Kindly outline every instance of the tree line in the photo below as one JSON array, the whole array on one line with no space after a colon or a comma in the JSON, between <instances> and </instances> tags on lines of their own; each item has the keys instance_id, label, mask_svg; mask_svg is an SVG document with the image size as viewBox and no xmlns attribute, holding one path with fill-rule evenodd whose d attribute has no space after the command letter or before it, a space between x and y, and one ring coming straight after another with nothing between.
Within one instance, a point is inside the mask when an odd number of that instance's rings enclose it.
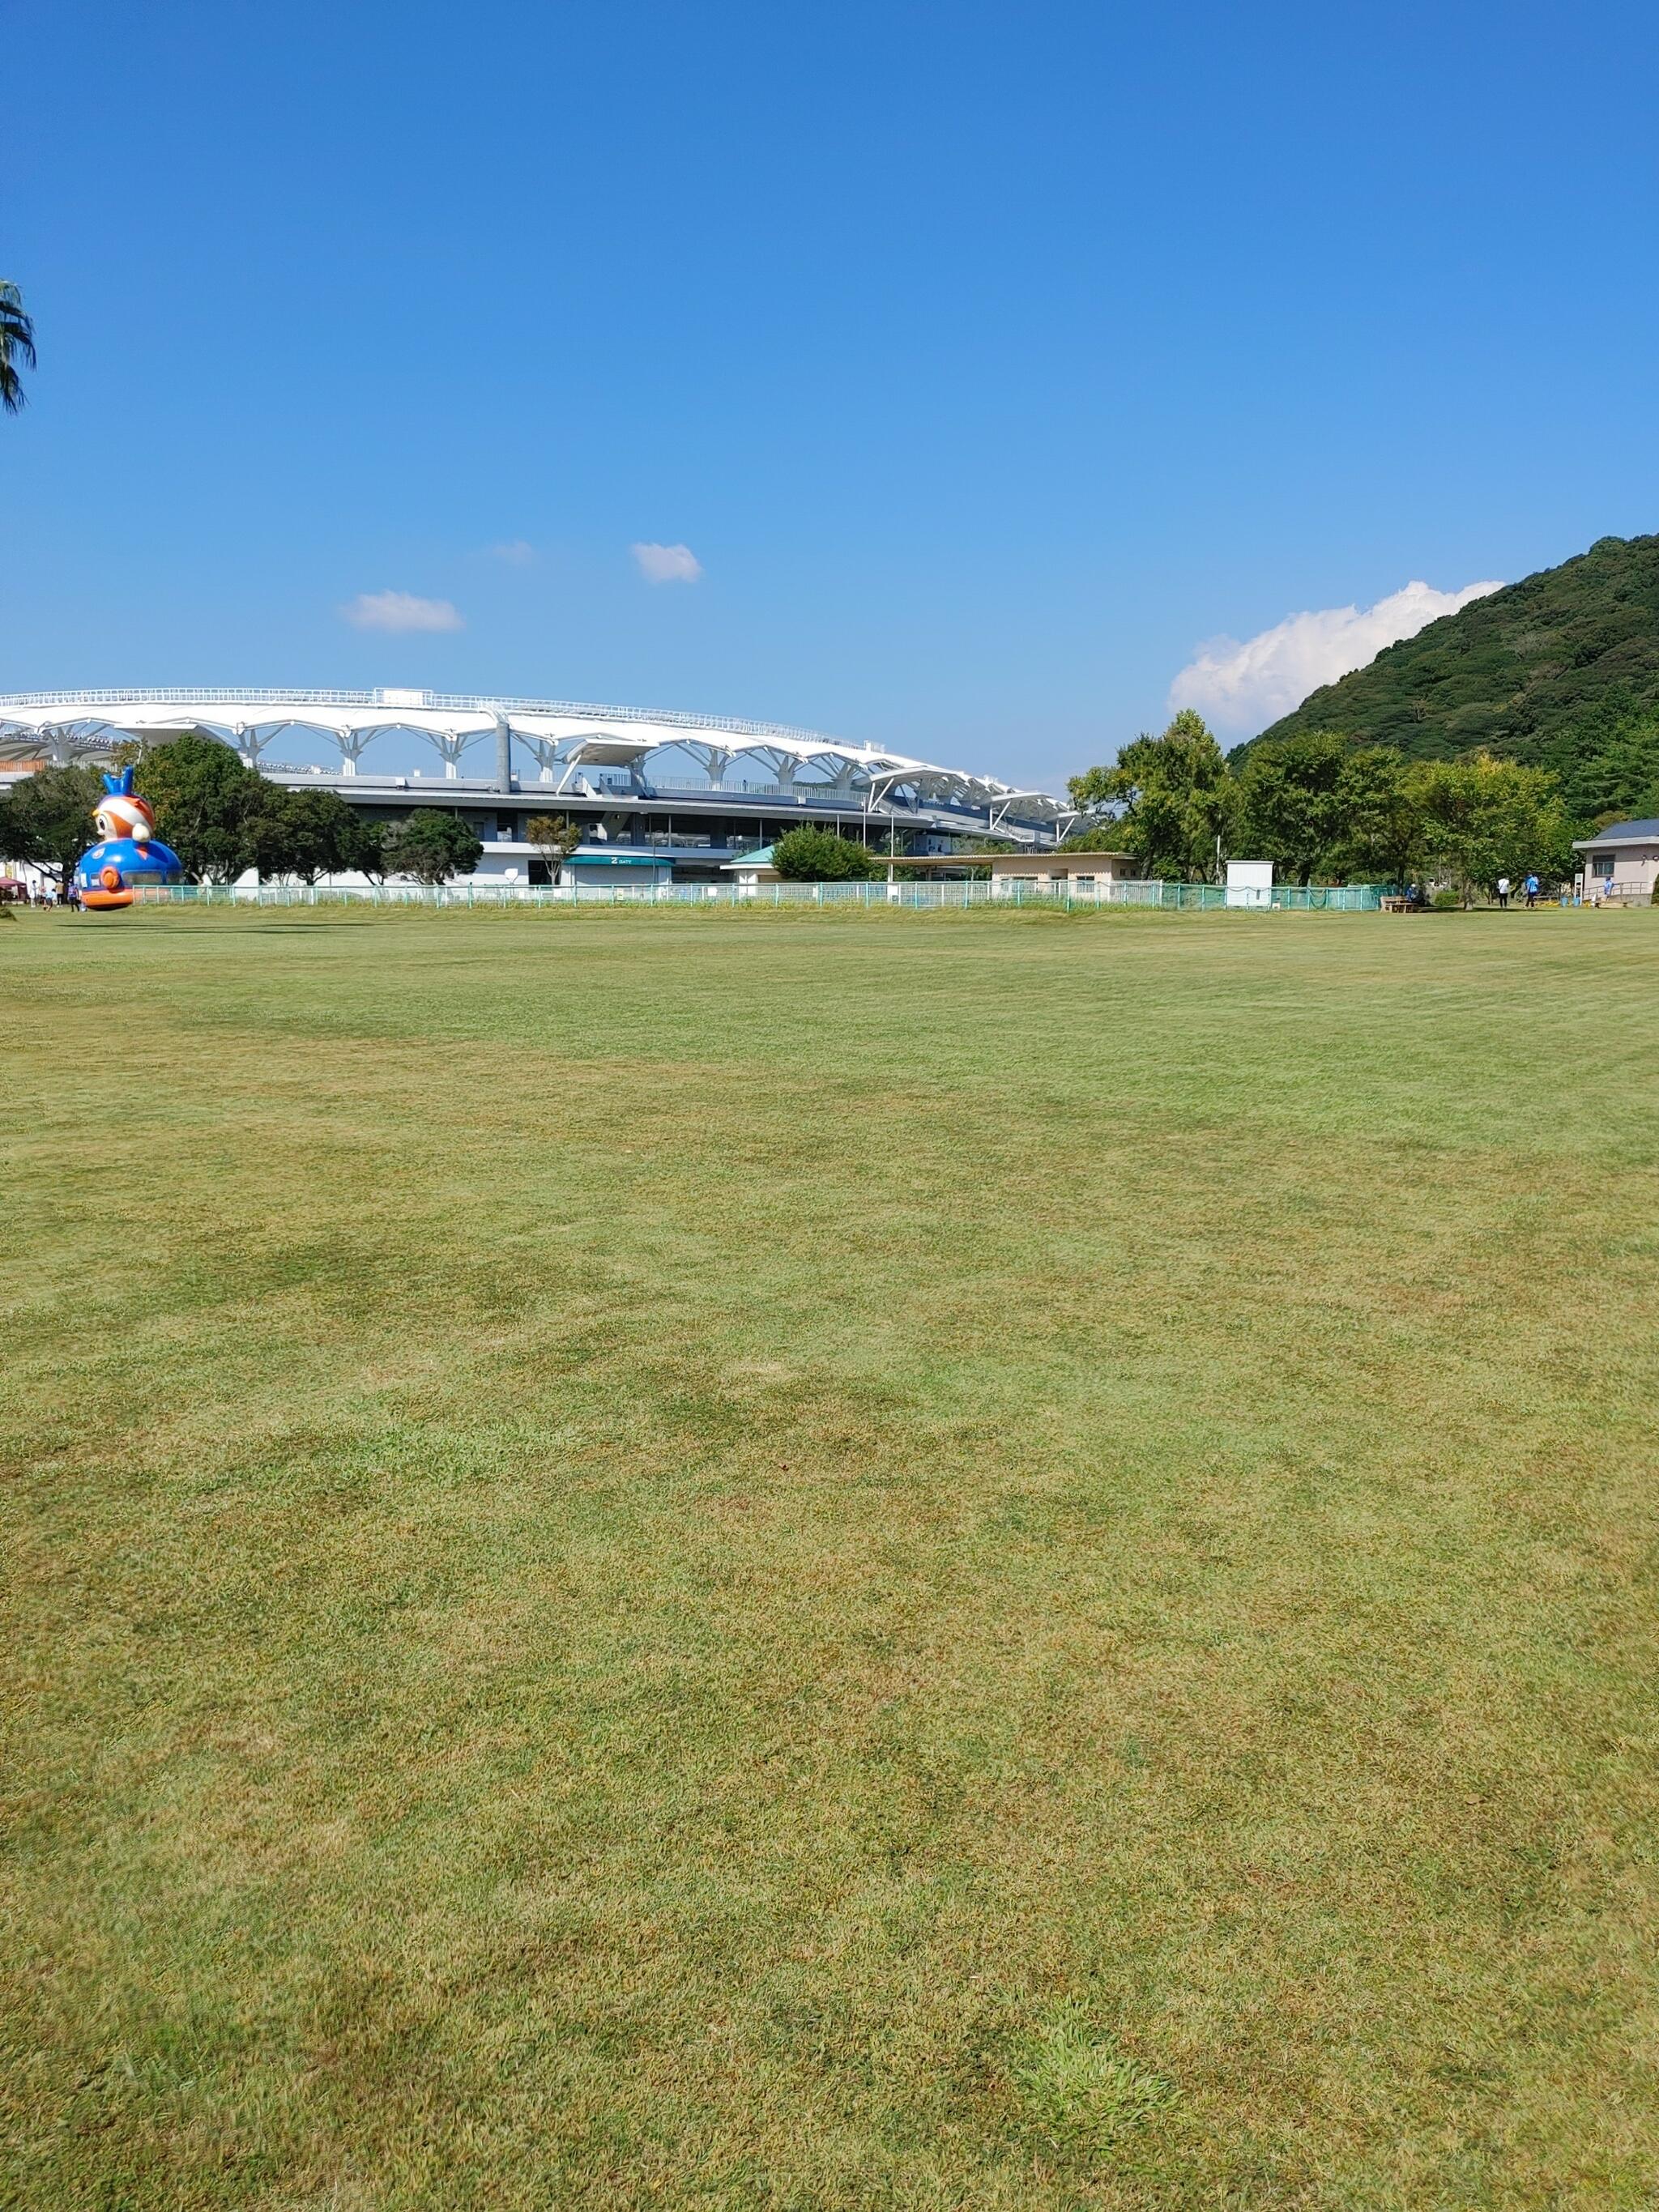
<instances>
[{"instance_id":1,"label":"tree line","mask_svg":"<svg viewBox=\"0 0 1659 2212\"><path fill-rule=\"evenodd\" d=\"M231 749L216 740L188 732L148 750L118 749L117 761L135 760L137 788L155 810L157 836L176 852L189 878L200 883L231 883L252 868L263 878L313 884L325 876L354 872L377 884L396 875L436 885L477 868L483 847L473 830L457 816L437 808L418 810L401 822L370 820L331 791L276 785L246 766ZM76 861L94 840L93 812L103 792L100 776L88 768L46 768L20 781L0 804L0 855L53 870L64 887Z\"/></svg>"},{"instance_id":2,"label":"tree line","mask_svg":"<svg viewBox=\"0 0 1659 2212\"><path fill-rule=\"evenodd\" d=\"M1491 890L1500 876L1563 880L1574 872L1570 819L1554 775L1479 753L1463 760L1414 762L1391 750L1317 732L1259 743L1227 759L1200 716L1181 712L1159 736L1139 736L1114 763L1069 780L1080 820L1066 842L1072 849L1105 847L1130 854L1142 875L1189 881L1218 880L1229 856L1271 860L1281 881L1444 882L1466 896ZM325 876L355 872L376 884L395 875L435 885L474 870L483 849L474 831L453 812L424 807L401 822L373 821L331 791L273 784L219 741L189 732L146 750L132 748L137 787L155 808L157 835L174 849L192 880L229 884L247 872L313 884ZM87 768L38 770L0 802L0 855L55 869L63 883L91 840L100 779ZM805 824L777 840L771 856L780 875L818 881L884 873L884 857L829 830ZM581 835L562 817L532 821L529 834L554 875Z\"/></svg>"},{"instance_id":3,"label":"tree line","mask_svg":"<svg viewBox=\"0 0 1659 2212\"><path fill-rule=\"evenodd\" d=\"M1228 758L1199 714L1182 709L1160 735L1142 734L1124 748L1115 763L1069 779L1069 793L1082 817L1065 843L1074 848L1107 847L1133 856L1145 876L1191 881L1219 880L1228 857L1272 860L1278 878L1303 884L1316 882L1442 883L1467 897L1492 890L1500 876L1565 880L1575 870L1570 818L1555 775L1480 752L1455 761L1414 761L1384 745L1358 744L1336 733L1316 731L1257 743Z\"/></svg>"}]
</instances>

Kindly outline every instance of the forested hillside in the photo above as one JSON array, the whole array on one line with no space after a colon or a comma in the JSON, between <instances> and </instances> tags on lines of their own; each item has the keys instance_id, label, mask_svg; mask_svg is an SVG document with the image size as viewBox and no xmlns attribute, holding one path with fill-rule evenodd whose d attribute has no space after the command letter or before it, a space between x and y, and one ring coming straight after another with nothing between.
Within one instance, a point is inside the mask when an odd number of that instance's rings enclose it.
<instances>
[{"instance_id":1,"label":"forested hillside","mask_svg":"<svg viewBox=\"0 0 1659 2212\"><path fill-rule=\"evenodd\" d=\"M1449 759L1482 749L1557 773L1575 823L1587 828L1614 814L1659 813L1659 536L1601 539L1583 555L1493 593L1384 650L1370 665L1319 690L1254 743L1321 730L1339 732L1364 743L1387 744L1418 759Z\"/></svg>"}]
</instances>

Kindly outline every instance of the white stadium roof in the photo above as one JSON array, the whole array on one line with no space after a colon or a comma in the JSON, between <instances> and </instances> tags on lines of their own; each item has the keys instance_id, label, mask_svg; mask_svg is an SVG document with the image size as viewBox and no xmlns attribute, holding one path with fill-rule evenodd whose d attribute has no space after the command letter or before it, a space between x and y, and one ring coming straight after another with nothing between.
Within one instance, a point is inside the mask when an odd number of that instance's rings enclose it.
<instances>
[{"instance_id":1,"label":"white stadium roof","mask_svg":"<svg viewBox=\"0 0 1659 2212\"><path fill-rule=\"evenodd\" d=\"M714 788L741 796L742 786L724 786L727 767L741 757L763 761L780 784L875 802L946 803L1052 825L1073 811L1047 793L1023 790L999 780L781 725L689 713L386 688L372 690L237 688L35 692L0 695L0 759L78 757L103 750L122 738L197 729L226 740L252 765L276 736L291 729L315 733L337 747L349 774L374 740L398 732L419 735L435 747L453 775L462 755L473 743L505 733L537 759L544 777L566 789L583 767L641 767L652 755L671 750L695 759Z\"/></svg>"}]
</instances>

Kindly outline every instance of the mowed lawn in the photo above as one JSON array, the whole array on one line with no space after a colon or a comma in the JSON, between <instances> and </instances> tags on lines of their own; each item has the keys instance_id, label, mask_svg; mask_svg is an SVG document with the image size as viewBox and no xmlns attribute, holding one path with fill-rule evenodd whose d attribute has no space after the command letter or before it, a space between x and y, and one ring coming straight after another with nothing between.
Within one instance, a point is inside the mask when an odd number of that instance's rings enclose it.
<instances>
[{"instance_id":1,"label":"mowed lawn","mask_svg":"<svg viewBox=\"0 0 1659 2212\"><path fill-rule=\"evenodd\" d=\"M342 914L0 920L4 1114L3 2204L127 2212L494 2208L1650 2207L1659 2197L1659 914L1300 917Z\"/></svg>"}]
</instances>

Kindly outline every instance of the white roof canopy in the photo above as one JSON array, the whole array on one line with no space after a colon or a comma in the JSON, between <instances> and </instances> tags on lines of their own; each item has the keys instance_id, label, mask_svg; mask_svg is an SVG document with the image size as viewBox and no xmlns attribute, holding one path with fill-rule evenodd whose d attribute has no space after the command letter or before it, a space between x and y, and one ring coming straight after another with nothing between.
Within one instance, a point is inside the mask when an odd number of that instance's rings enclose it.
<instances>
[{"instance_id":1,"label":"white roof canopy","mask_svg":"<svg viewBox=\"0 0 1659 2212\"><path fill-rule=\"evenodd\" d=\"M289 729L310 732L332 744L353 763L373 739L398 732L422 736L452 762L470 744L504 729L550 772L568 775L580 767L621 767L637 771L653 754L676 750L696 760L718 791L732 762L749 756L767 763L778 781L808 792L828 785L860 800L955 803L999 814L1015 805L1024 820L1048 823L1072 811L1048 793L1029 792L994 779L782 726L668 711L392 690L368 692L230 688L0 694L0 757L19 758L43 750L63 755L100 750L118 738L195 729L222 738L252 762L276 737Z\"/></svg>"}]
</instances>

